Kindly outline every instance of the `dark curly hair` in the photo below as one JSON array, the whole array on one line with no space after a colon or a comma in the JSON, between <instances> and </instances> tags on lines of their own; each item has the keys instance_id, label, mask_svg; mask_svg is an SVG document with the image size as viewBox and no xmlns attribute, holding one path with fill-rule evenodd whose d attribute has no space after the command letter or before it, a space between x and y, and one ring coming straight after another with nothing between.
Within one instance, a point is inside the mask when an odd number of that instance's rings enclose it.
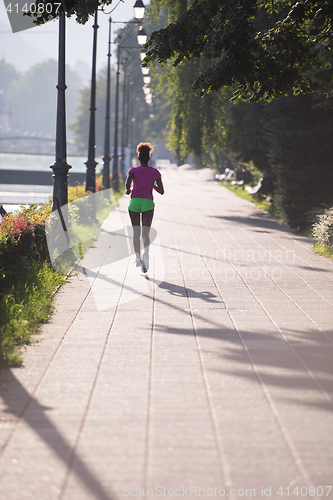
<instances>
[{"instance_id":1,"label":"dark curly hair","mask_svg":"<svg viewBox=\"0 0 333 500\"><path fill-rule=\"evenodd\" d=\"M145 143L142 142L137 145L136 151L138 154L140 161L146 163L150 160L152 152L154 151L154 148L149 141Z\"/></svg>"}]
</instances>

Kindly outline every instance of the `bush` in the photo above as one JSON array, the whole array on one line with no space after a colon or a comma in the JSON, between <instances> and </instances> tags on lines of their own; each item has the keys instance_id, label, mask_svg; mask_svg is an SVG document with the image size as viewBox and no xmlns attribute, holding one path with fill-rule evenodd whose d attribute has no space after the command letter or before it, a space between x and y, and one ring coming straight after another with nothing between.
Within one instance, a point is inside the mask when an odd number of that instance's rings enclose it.
<instances>
[{"instance_id":1,"label":"bush","mask_svg":"<svg viewBox=\"0 0 333 500\"><path fill-rule=\"evenodd\" d=\"M0 366L20 363L21 359L16 347L29 343L30 336L37 332L39 323L45 322L49 316L51 309L51 296L56 283L60 282L60 276L55 275L48 261L48 252L45 233L45 220L51 212L51 206L49 202L39 209L35 206L27 208L22 208L18 215L11 214L4 217L0 229L0 307L1 311L0 326Z\"/></svg>"},{"instance_id":2,"label":"bush","mask_svg":"<svg viewBox=\"0 0 333 500\"><path fill-rule=\"evenodd\" d=\"M28 269L32 266L41 261L45 261L48 257L48 253L45 232L45 221L51 212L51 204L46 204L38 210L37 206L22 209L18 215L11 214L3 218L3 222L0 226L0 298L7 293L23 270Z\"/></svg>"},{"instance_id":3,"label":"bush","mask_svg":"<svg viewBox=\"0 0 333 500\"><path fill-rule=\"evenodd\" d=\"M315 243L320 246L324 246L329 247L333 252L333 207L329 207L324 213L317 215L318 222L315 223L312 228L312 231Z\"/></svg>"},{"instance_id":4,"label":"bush","mask_svg":"<svg viewBox=\"0 0 333 500\"><path fill-rule=\"evenodd\" d=\"M316 105L313 95L302 95L298 96L275 98L270 105L265 108L265 125L269 147L269 157L273 165L277 183L277 188L275 194L276 203L284 214L285 220L291 228L304 230L309 227L307 214L310 210L323 204L331 205L333 201L332 189L333 181L333 144L332 140L333 128L333 111Z\"/></svg>"}]
</instances>

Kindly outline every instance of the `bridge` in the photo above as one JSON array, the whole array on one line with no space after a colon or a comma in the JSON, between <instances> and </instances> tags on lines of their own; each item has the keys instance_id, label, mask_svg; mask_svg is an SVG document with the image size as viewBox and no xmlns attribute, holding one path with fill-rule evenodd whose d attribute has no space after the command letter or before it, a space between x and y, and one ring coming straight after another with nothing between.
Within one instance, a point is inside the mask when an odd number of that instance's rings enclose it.
<instances>
[{"instance_id":1,"label":"bridge","mask_svg":"<svg viewBox=\"0 0 333 500\"><path fill-rule=\"evenodd\" d=\"M6 136L0 136L0 152L5 153L14 153L53 154L55 150L55 137L35 135L8 135ZM77 154L77 148L73 141L67 141L68 154Z\"/></svg>"}]
</instances>

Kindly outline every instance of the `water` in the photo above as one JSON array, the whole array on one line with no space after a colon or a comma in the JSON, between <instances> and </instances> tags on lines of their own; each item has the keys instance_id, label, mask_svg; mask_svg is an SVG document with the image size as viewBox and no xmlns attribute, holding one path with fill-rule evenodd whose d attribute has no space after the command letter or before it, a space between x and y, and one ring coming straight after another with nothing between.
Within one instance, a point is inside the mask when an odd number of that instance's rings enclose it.
<instances>
[{"instance_id":1,"label":"water","mask_svg":"<svg viewBox=\"0 0 333 500\"><path fill-rule=\"evenodd\" d=\"M54 163L55 159L54 155L42 155L24 154L4 153L0 153L0 169L13 170L23 170L42 171L53 172L50 170L50 166ZM86 172L86 166L83 162L87 161L87 157L75 156L68 156L67 163L72 166L69 172ZM95 159L98 163L96 170L98 173L100 168L102 168L103 162L101 158Z\"/></svg>"},{"instance_id":2,"label":"water","mask_svg":"<svg viewBox=\"0 0 333 500\"><path fill-rule=\"evenodd\" d=\"M44 186L40 190L34 186L20 186L2 185L0 188L0 201L7 212L19 212L20 206L17 201L22 199L21 203L41 203L47 201L52 192L52 187ZM1 177L1 170L14 170L43 171L51 173L50 165L54 164L55 159L54 155L17 154L13 153L0 153L0 179ZM86 173L86 166L83 162L87 161L87 157L75 156L68 156L67 163L72 166L69 173L73 172L82 173ZM103 166L103 162L101 158L96 158L97 163L96 172L99 173ZM8 201L16 195L16 202ZM28 195L27 191L31 192ZM14 191L20 191L17 193Z\"/></svg>"}]
</instances>

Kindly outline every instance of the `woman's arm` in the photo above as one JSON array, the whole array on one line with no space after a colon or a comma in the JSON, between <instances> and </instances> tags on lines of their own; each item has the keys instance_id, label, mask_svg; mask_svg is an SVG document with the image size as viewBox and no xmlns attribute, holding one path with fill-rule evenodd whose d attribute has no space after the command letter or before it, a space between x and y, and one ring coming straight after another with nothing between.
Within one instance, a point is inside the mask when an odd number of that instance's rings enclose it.
<instances>
[{"instance_id":1,"label":"woman's arm","mask_svg":"<svg viewBox=\"0 0 333 500\"><path fill-rule=\"evenodd\" d=\"M156 191L162 195L164 194L164 188L161 177L160 178L156 180L156 182L153 187Z\"/></svg>"},{"instance_id":2,"label":"woman's arm","mask_svg":"<svg viewBox=\"0 0 333 500\"><path fill-rule=\"evenodd\" d=\"M127 177L125 186L126 188L126 193L128 196L131 192L131 185L133 178L133 174L130 172L129 172Z\"/></svg>"}]
</instances>

